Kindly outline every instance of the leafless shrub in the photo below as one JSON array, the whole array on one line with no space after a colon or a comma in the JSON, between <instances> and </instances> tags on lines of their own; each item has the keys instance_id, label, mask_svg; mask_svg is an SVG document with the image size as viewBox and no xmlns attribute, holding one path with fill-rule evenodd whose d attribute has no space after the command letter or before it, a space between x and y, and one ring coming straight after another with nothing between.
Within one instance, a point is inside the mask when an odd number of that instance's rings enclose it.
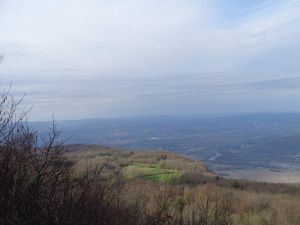
<instances>
[{"instance_id":1,"label":"leafless shrub","mask_svg":"<svg viewBox=\"0 0 300 225\"><path fill-rule=\"evenodd\" d=\"M118 224L119 218L123 213L119 200L122 186L118 180L106 181L100 179L102 168L88 169L79 176L76 176L73 172L73 164L63 156L65 149L63 142L57 142L57 138L61 131L53 124L49 131L49 135L43 138L44 145L41 147L37 144L38 136L35 132L31 131L24 120L27 112L17 113L17 109L21 101L15 101L9 95L9 91L4 91L0 97L0 191L0 224L42 224Z\"/></svg>"},{"instance_id":2,"label":"leafless shrub","mask_svg":"<svg viewBox=\"0 0 300 225\"><path fill-rule=\"evenodd\" d=\"M43 145L38 144L38 134L30 129L26 123L27 111L17 111L22 100L15 101L7 89L0 96L0 225L59 225L63 224L86 225L190 225L275 224L300 224L299 205L296 201L298 194L286 196L267 193L254 193L269 190L269 184L253 184L249 182L239 181L239 188L233 188L233 181L221 178L217 179L213 176L207 177L191 170L183 174L180 185L167 183L163 184L148 181L136 180L124 180L120 174L121 166L115 162L128 164L126 157L134 158L134 154L117 153L106 149L100 154L96 151L82 153L78 157L82 159L83 164L77 165L77 154L70 154L71 159L66 157L66 147L63 142L58 140L61 131L53 123L48 135L42 138ZM273 189L282 193L297 190L296 187L289 187L281 185L272 185ZM179 163L177 157L163 153L158 160L169 163L172 156ZM137 154L140 160L150 154L150 161L154 159L155 153ZM187 167L194 167L191 162ZM94 153L99 155L93 159ZM90 162L89 166L83 162ZM113 162L109 161L113 157Z\"/></svg>"}]
</instances>

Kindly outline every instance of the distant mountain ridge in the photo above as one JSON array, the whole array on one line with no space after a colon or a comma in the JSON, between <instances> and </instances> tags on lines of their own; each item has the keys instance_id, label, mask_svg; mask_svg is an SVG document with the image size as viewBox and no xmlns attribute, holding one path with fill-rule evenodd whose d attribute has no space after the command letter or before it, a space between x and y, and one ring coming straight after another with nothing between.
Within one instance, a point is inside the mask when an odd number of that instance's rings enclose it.
<instances>
[{"instance_id":1,"label":"distant mountain ridge","mask_svg":"<svg viewBox=\"0 0 300 225\"><path fill-rule=\"evenodd\" d=\"M62 138L68 139L68 144L99 144L114 147L129 149L164 149L202 160L212 169L225 168L249 168L264 167L269 168L300 169L300 113L289 113L271 114L246 114L226 116L211 117L207 116L203 117L191 116L158 116L136 117L109 119L91 119L74 121L57 121L58 126L63 129L63 134ZM30 124L41 133L47 132L47 127L51 124L48 122L34 122Z\"/></svg>"}]
</instances>

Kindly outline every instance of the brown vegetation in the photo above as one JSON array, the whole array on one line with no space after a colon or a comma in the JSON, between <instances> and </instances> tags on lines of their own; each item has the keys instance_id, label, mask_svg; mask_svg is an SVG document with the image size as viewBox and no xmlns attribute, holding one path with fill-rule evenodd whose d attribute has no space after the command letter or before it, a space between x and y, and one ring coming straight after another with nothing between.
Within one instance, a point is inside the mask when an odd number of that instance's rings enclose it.
<instances>
[{"instance_id":1,"label":"brown vegetation","mask_svg":"<svg viewBox=\"0 0 300 225\"><path fill-rule=\"evenodd\" d=\"M0 224L39 225L65 224L110 225L235 225L295 225L300 224L300 205L298 187L294 186L280 185L274 186L267 184L254 183L243 181L232 181L217 177L212 173L201 163L167 152L138 152L122 151L103 147L74 145L66 146L56 140L60 132L54 124L47 137L40 137L28 128L24 119L27 112L17 115L17 107L19 103L10 98L8 91L1 94L0 105ZM157 164L163 168L180 170L182 174L179 181L175 183L150 181L138 177L129 180L124 178L121 169L132 162L152 165ZM39 138L44 141L42 147L37 144Z\"/></svg>"}]
</instances>

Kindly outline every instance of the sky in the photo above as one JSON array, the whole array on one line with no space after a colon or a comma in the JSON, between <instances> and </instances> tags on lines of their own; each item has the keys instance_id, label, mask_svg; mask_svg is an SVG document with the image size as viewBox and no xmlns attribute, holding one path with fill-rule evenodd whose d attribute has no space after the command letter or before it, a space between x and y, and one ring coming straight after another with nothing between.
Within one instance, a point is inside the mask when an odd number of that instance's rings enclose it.
<instances>
[{"instance_id":1,"label":"sky","mask_svg":"<svg viewBox=\"0 0 300 225\"><path fill-rule=\"evenodd\" d=\"M24 107L33 106L30 117L31 120L49 120L54 113L56 119L76 119L102 117L116 117L146 115L175 115L268 112L300 112L300 0L66 0L0 0L0 53L4 54L4 59L0 65L0 89L5 89L12 82L12 94L17 98L25 94Z\"/></svg>"}]
</instances>

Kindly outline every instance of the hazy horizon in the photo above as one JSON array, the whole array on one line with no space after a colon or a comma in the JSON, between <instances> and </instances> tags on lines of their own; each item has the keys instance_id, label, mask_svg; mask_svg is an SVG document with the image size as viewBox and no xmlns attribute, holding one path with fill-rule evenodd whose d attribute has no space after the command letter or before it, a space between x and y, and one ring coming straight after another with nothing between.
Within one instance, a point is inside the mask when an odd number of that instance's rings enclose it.
<instances>
[{"instance_id":1,"label":"hazy horizon","mask_svg":"<svg viewBox=\"0 0 300 225\"><path fill-rule=\"evenodd\" d=\"M136 115L132 115L110 116L112 117L106 116L90 117L63 119L56 118L55 114L45 119L37 120L31 118L30 113L26 120L30 123L42 122L48 122L52 123L53 121L58 122L70 122L96 120L101 120L105 121L106 120L110 121L125 120L132 120L133 122L140 119L147 121L151 121L153 119L191 119L191 120L198 119L202 120L203 119L216 119L237 118L252 117L259 116L257 117L264 116L262 117L269 116L283 116L287 117L294 116L300 116L300 112L269 112L250 112L228 113L219 113L197 114L152 114Z\"/></svg>"},{"instance_id":2,"label":"hazy horizon","mask_svg":"<svg viewBox=\"0 0 300 225\"><path fill-rule=\"evenodd\" d=\"M41 1L1 0L0 5L0 53L6 54L0 66L0 88L5 88L13 81L12 93L17 97L27 93L24 103L29 106L34 105L30 116L31 120L50 120L53 113L58 120L110 117L121 117L151 115L176 115L257 113L274 112L300 112L300 66L299 62L300 32L300 0L251 0L239 1L203 0L199 1L161 0L148 1L144 0L110 0L63 0Z\"/></svg>"}]
</instances>

